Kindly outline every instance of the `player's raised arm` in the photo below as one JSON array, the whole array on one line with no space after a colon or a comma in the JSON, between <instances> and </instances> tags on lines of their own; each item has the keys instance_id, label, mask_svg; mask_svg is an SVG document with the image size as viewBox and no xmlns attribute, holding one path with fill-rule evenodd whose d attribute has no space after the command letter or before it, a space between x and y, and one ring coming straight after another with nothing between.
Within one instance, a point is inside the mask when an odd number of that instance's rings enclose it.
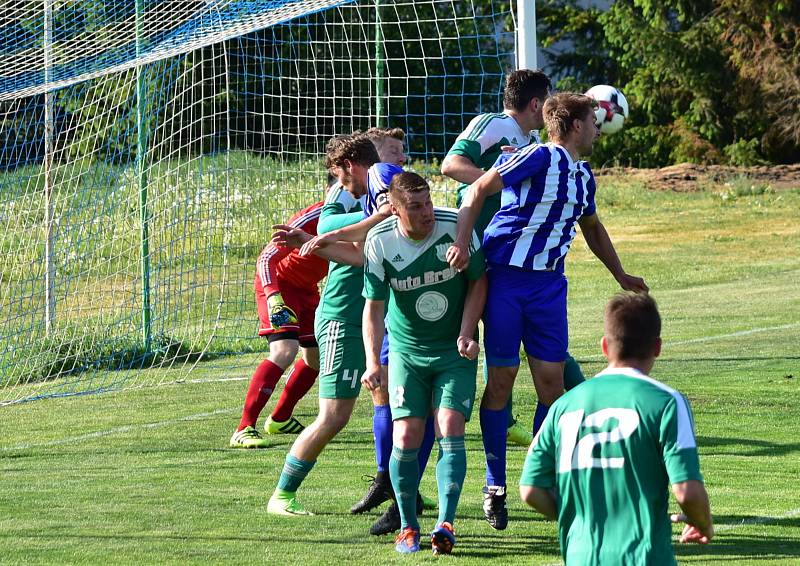
<instances>
[{"instance_id":1,"label":"player's raised arm","mask_svg":"<svg viewBox=\"0 0 800 566\"><path fill-rule=\"evenodd\" d=\"M300 255L309 255L338 242L345 242L349 243L356 242L364 242L370 229L391 215L388 205L385 205L382 209L354 224L349 225L318 236L304 243L300 251Z\"/></svg>"},{"instance_id":2,"label":"player's raised arm","mask_svg":"<svg viewBox=\"0 0 800 566\"><path fill-rule=\"evenodd\" d=\"M596 214L584 216L578 221L584 238L588 246L595 256L602 262L624 290L643 292L648 292L649 288L641 277L630 275L626 273L610 238L606 230Z\"/></svg>"},{"instance_id":3,"label":"player's raised arm","mask_svg":"<svg viewBox=\"0 0 800 566\"><path fill-rule=\"evenodd\" d=\"M464 184L471 184L478 180L484 174L484 170L477 166L472 159L462 155L451 153L446 156L442 162L441 170L442 174Z\"/></svg>"},{"instance_id":4,"label":"player's raised arm","mask_svg":"<svg viewBox=\"0 0 800 566\"><path fill-rule=\"evenodd\" d=\"M450 265L456 269L461 270L465 269L469 262L469 241L482 206L487 197L502 190L502 179L496 169L490 169L469 187L464 201L458 213L458 219L456 240L446 252L446 258Z\"/></svg>"}]
</instances>

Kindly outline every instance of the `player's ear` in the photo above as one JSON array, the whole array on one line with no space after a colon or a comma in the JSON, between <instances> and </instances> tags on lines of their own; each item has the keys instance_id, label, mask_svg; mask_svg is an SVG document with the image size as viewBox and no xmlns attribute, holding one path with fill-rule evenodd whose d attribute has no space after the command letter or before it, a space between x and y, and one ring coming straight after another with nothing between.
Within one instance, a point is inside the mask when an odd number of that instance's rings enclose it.
<instances>
[{"instance_id":1,"label":"player's ear","mask_svg":"<svg viewBox=\"0 0 800 566\"><path fill-rule=\"evenodd\" d=\"M603 353L604 357L608 358L609 356L608 342L606 337L604 334L601 338L600 344L602 353Z\"/></svg>"},{"instance_id":2,"label":"player's ear","mask_svg":"<svg viewBox=\"0 0 800 566\"><path fill-rule=\"evenodd\" d=\"M654 358L656 358L660 356L662 345L662 340L659 336L655 341L654 348Z\"/></svg>"}]
</instances>

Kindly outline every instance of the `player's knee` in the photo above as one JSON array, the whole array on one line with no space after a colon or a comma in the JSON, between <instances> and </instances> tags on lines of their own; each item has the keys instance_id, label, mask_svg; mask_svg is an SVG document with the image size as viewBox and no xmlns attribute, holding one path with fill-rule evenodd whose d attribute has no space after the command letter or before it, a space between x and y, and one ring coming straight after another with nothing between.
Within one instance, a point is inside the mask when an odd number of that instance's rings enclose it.
<instances>
[{"instance_id":1,"label":"player's knee","mask_svg":"<svg viewBox=\"0 0 800 566\"><path fill-rule=\"evenodd\" d=\"M417 418L408 418L395 421L393 429L393 445L402 449L414 449L420 446L424 429L424 420Z\"/></svg>"},{"instance_id":2,"label":"player's knee","mask_svg":"<svg viewBox=\"0 0 800 566\"><path fill-rule=\"evenodd\" d=\"M299 349L299 345L296 340L278 340L270 344L269 360L276 365L284 369L288 368L296 358Z\"/></svg>"},{"instance_id":3,"label":"player's knee","mask_svg":"<svg viewBox=\"0 0 800 566\"><path fill-rule=\"evenodd\" d=\"M316 347L303 347L302 350L302 357L306 365L311 368L318 371L320 366L319 353L319 349Z\"/></svg>"}]
</instances>

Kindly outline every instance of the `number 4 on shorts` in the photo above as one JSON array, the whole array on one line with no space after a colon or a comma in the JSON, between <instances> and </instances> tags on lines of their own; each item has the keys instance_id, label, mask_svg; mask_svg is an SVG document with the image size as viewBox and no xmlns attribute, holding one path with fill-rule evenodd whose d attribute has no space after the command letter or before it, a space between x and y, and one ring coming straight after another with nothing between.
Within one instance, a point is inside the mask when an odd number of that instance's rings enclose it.
<instances>
[{"instance_id":1,"label":"number 4 on shorts","mask_svg":"<svg viewBox=\"0 0 800 566\"><path fill-rule=\"evenodd\" d=\"M357 369L350 370L346 369L343 372L343 381L350 381L351 385L351 389L354 389L358 383L359 373ZM352 375L349 373L352 372Z\"/></svg>"}]
</instances>

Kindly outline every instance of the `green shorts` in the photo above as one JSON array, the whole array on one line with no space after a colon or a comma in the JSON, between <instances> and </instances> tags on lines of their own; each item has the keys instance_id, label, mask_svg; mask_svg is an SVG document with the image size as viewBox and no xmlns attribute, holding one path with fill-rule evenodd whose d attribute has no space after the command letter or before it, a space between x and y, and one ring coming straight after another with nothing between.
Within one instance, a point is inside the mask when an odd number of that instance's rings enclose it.
<instances>
[{"instance_id":1,"label":"green shorts","mask_svg":"<svg viewBox=\"0 0 800 566\"><path fill-rule=\"evenodd\" d=\"M446 408L458 411L464 415L466 421L470 420L476 392L477 361L471 361L460 356L455 349L424 356L389 351L389 392L391 413L394 420L410 416L426 418L432 408Z\"/></svg>"},{"instance_id":2,"label":"green shorts","mask_svg":"<svg viewBox=\"0 0 800 566\"><path fill-rule=\"evenodd\" d=\"M361 327L349 323L325 319L317 317L315 321L315 337L319 346L320 370L318 379L319 387L319 397L330 399L346 399L358 397L361 387L361 378L365 371L366 361Z\"/></svg>"}]
</instances>

